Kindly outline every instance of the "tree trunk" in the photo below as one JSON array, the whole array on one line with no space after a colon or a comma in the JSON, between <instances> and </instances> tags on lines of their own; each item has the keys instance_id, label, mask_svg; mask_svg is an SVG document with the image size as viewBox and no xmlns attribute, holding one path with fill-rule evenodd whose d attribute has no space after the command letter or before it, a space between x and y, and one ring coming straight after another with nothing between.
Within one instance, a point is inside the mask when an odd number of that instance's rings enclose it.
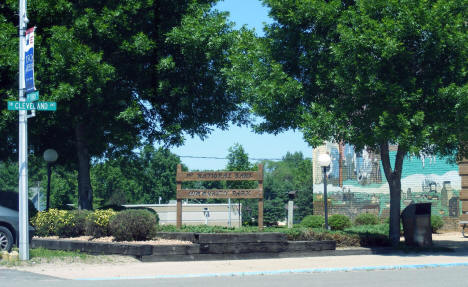
<instances>
[{"instance_id":1,"label":"tree trunk","mask_svg":"<svg viewBox=\"0 0 468 287\"><path fill-rule=\"evenodd\" d=\"M393 246L399 244L400 234L400 213L401 191L401 179L403 164L404 157L406 154L406 150L400 146L398 147L397 156L396 154L394 169L392 170L390 162L389 153L389 148L388 143L380 144L380 150L382 163L384 171L387 181L389 185L390 193L390 219L389 238Z\"/></svg>"},{"instance_id":2,"label":"tree trunk","mask_svg":"<svg viewBox=\"0 0 468 287\"><path fill-rule=\"evenodd\" d=\"M92 210L92 190L90 178L90 158L83 126L80 122L75 128L76 143L78 162L78 202L78 207L81 211L81 209Z\"/></svg>"},{"instance_id":3,"label":"tree trunk","mask_svg":"<svg viewBox=\"0 0 468 287\"><path fill-rule=\"evenodd\" d=\"M339 185L342 189L343 185L343 144L341 141L339 144Z\"/></svg>"},{"instance_id":4,"label":"tree trunk","mask_svg":"<svg viewBox=\"0 0 468 287\"><path fill-rule=\"evenodd\" d=\"M389 238L392 244L395 245L399 243L400 239L400 216L401 186L401 177L394 177L392 180L388 182L390 189L390 219Z\"/></svg>"}]
</instances>

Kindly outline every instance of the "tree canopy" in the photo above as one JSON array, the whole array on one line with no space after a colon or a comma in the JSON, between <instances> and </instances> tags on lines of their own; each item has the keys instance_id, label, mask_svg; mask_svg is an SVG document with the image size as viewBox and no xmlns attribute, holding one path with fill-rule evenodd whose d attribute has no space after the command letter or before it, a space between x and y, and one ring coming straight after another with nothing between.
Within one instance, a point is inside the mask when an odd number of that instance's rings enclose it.
<instances>
[{"instance_id":1,"label":"tree canopy","mask_svg":"<svg viewBox=\"0 0 468 287\"><path fill-rule=\"evenodd\" d=\"M29 121L29 135L30 151L39 154L48 147L58 150L60 163L70 165L78 170L79 208L92 209L92 191L89 173L91 158L108 158L128 153L144 143L159 141L167 145L183 143L183 133L205 137L213 126L226 128L229 122L245 123L247 112L239 96L226 90L226 77L220 71L230 64L227 56L237 34L226 20L227 15L211 9L216 0L184 1L153 0L137 1L83 1L33 0L28 2L28 16L31 24L36 26L36 87L40 90L41 100L57 101L58 109L53 113L39 113ZM15 36L17 1L9 0L0 5L0 21L1 55L0 66L2 99L6 95L10 101L16 99L17 79L17 40ZM15 113L2 110L0 133L3 139L0 151L1 158L15 157L17 142L17 118Z\"/></svg>"},{"instance_id":2,"label":"tree canopy","mask_svg":"<svg viewBox=\"0 0 468 287\"><path fill-rule=\"evenodd\" d=\"M304 133L305 138L313 147L327 141L351 143L358 148L365 147L380 152L385 174L391 190L391 212L390 237L394 242L399 240L399 223L401 176L404 155L421 151L462 156L466 154L466 144L468 129L466 112L468 95L468 24L466 20L468 1L429 1L395 0L323 1L263 0L271 8L270 15L275 21L266 28L265 38L255 40L253 35L249 41L257 44L249 46L248 42L240 42L237 55L233 57L234 69L230 71L232 87L240 88L249 99L255 112L266 119L257 127L259 131L278 132L290 128L300 128ZM389 144L399 145L395 163L390 163Z\"/></svg>"}]
</instances>

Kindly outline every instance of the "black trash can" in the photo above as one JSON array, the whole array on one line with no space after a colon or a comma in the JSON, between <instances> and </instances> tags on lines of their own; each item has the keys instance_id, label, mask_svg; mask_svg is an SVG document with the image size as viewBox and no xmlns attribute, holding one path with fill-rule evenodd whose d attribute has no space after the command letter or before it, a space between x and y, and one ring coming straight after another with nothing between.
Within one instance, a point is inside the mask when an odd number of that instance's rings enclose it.
<instances>
[{"instance_id":1,"label":"black trash can","mask_svg":"<svg viewBox=\"0 0 468 287\"><path fill-rule=\"evenodd\" d=\"M423 247L428 247L432 245L432 239L431 216L431 203L414 203L407 206L403 211L401 215L403 226L405 242L408 245Z\"/></svg>"}]
</instances>

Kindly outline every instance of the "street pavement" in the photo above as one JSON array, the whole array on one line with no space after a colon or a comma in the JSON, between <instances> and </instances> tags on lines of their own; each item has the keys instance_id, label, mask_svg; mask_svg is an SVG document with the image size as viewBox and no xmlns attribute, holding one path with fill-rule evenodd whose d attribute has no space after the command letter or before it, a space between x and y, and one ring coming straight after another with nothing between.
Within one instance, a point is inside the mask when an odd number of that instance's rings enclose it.
<instances>
[{"instance_id":1,"label":"street pavement","mask_svg":"<svg viewBox=\"0 0 468 287\"><path fill-rule=\"evenodd\" d=\"M397 253L378 255L359 255L289 258L256 259L244 260L192 261L170 262L140 262L136 260L120 262L104 262L92 264L80 263L46 263L13 267L17 271L26 271L25 280L34 280L34 274L45 275L54 278L88 281L113 281L133 279L197 278L234 277L318 273L387 270L400 270L407 269L468 267L468 255L467 251L451 252L445 252L421 253ZM0 267L0 280L5 272L13 272L14 271L5 267Z\"/></svg>"},{"instance_id":2,"label":"street pavement","mask_svg":"<svg viewBox=\"0 0 468 287\"><path fill-rule=\"evenodd\" d=\"M468 271L468 267L438 267L436 268L405 269L391 270L357 271L342 272L344 271L313 273L295 273L267 275L221 276L188 278L184 277L112 280L70 280L57 278L20 271L0 269L0 286L5 287L54 287L58 286L75 287L90 287L94 286L107 287L125 287L130 286L134 287L165 286L216 287L220 286L227 287L262 287L289 286L300 287L304 286L321 287L354 287L391 287L397 286L426 287L467 287L465 275Z\"/></svg>"},{"instance_id":3,"label":"street pavement","mask_svg":"<svg viewBox=\"0 0 468 287\"><path fill-rule=\"evenodd\" d=\"M394 281L400 285L423 286L468 286L463 274L468 274L468 250L465 246L466 242L464 238L458 238L447 243L460 247L451 251L441 248L428 252L407 253L403 252L375 255L360 255L284 258L237 260L158 262L142 262L128 257L124 260L94 263L67 263L63 262L32 264L10 268L0 266L0 287L19 286L65 286L69 287L78 286L155 286L186 286L189 282L191 287L202 286L253 286L282 286L295 284L294 287L305 286L357 286L361 287L372 286L396 286L390 283Z\"/></svg>"}]
</instances>

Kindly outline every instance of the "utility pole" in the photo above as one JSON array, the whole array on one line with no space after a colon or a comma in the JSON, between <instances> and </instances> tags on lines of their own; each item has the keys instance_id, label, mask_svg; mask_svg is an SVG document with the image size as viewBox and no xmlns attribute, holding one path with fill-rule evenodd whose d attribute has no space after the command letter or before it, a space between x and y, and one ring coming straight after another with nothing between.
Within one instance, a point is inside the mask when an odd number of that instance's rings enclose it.
<instances>
[{"instance_id":1,"label":"utility pole","mask_svg":"<svg viewBox=\"0 0 468 287\"><path fill-rule=\"evenodd\" d=\"M28 202L28 169L27 146L27 110L20 110L19 113L19 192L19 254L20 260L29 260L29 245ZM19 81L19 102L26 102L25 91L25 55L24 51L26 42L25 39L25 35L28 21L26 13L26 0L19 0Z\"/></svg>"}]
</instances>

